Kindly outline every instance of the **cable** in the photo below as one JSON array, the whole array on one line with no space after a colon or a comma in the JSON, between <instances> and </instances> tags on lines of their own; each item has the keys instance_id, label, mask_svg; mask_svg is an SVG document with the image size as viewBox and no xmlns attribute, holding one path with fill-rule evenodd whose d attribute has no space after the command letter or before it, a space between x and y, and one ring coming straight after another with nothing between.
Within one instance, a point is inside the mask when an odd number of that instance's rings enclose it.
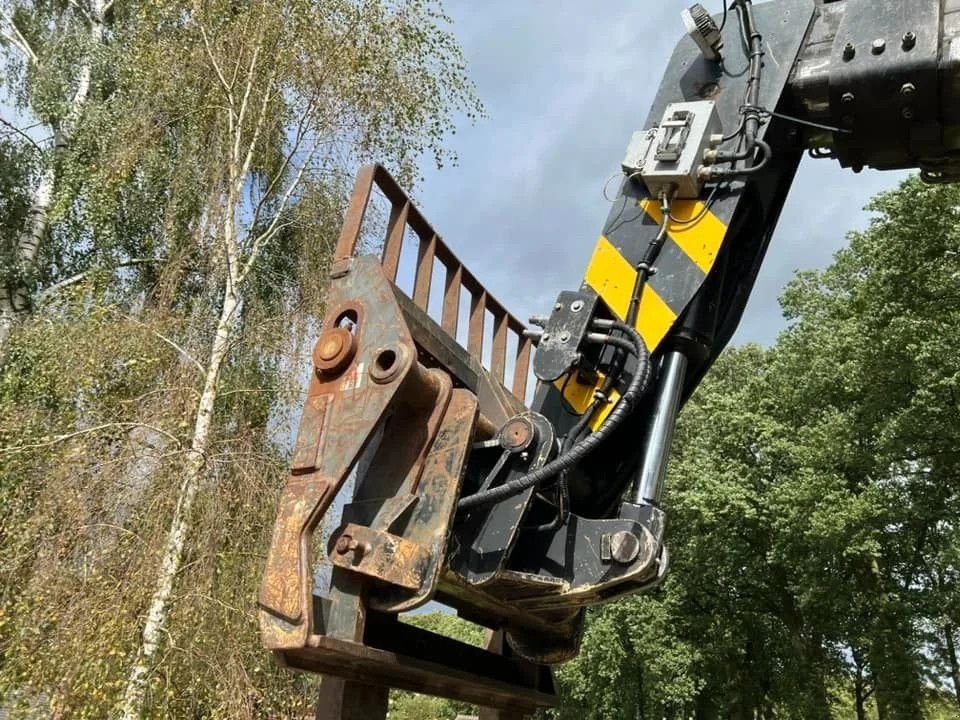
<instances>
[{"instance_id":1,"label":"cable","mask_svg":"<svg viewBox=\"0 0 960 720\"><path fill-rule=\"evenodd\" d=\"M549 522L529 528L535 532L552 532L567 522L570 513L569 486L566 472L561 472L556 485L558 514ZM590 422L598 409L606 402L606 392L599 391L596 398L590 407L583 413L578 421L565 437L560 453L566 453L582 436L586 432ZM592 343L616 346L629 352L633 352L634 346L630 341L622 338L596 333L588 333L585 339Z\"/></svg>"},{"instance_id":2,"label":"cable","mask_svg":"<svg viewBox=\"0 0 960 720\"><path fill-rule=\"evenodd\" d=\"M808 126L829 131L836 133L847 134L853 134L852 130L842 128L819 123L792 116L782 113L769 110L761 106L755 106L752 109L764 116L770 116L786 120L801 125Z\"/></svg>"},{"instance_id":3,"label":"cable","mask_svg":"<svg viewBox=\"0 0 960 720\"><path fill-rule=\"evenodd\" d=\"M654 240L650 242L644 255L636 267L637 275L625 321L628 326L635 327L640 301L645 284L654 271L654 264L666 240L670 219L670 195L666 192L662 192L660 199L662 219L658 233Z\"/></svg>"},{"instance_id":4,"label":"cable","mask_svg":"<svg viewBox=\"0 0 960 720\"><path fill-rule=\"evenodd\" d=\"M734 0L734 7L737 12L741 39L748 55L749 76L743 102L740 108L741 122L734 134L723 137L723 143L740 137L737 151L709 151L712 158L700 171L702 180L709 182L726 180L758 173L768 165L773 157L769 144L757 138L765 116L770 114L759 106L759 98L763 64L763 38L756 28L751 0ZM752 161L750 167L739 167L740 162ZM715 164L731 164L732 168L719 168ZM759 160L756 153L759 147L760 153Z\"/></svg>"},{"instance_id":5,"label":"cable","mask_svg":"<svg viewBox=\"0 0 960 720\"><path fill-rule=\"evenodd\" d=\"M461 499L458 504L458 510L466 510L500 501L520 493L572 468L600 446L632 413L636 402L648 386L652 372L649 353L643 340L637 331L622 322L594 320L594 326L599 329L616 330L626 335L632 343L637 362L637 367L626 390L614 408L597 430L576 443L570 450L537 470L498 486Z\"/></svg>"},{"instance_id":6,"label":"cable","mask_svg":"<svg viewBox=\"0 0 960 720\"><path fill-rule=\"evenodd\" d=\"M704 207L694 218L686 220L680 220L670 213L669 218L672 223L676 225L687 226L694 225L704 218L711 209L722 183L718 183L713 188L704 205Z\"/></svg>"},{"instance_id":7,"label":"cable","mask_svg":"<svg viewBox=\"0 0 960 720\"><path fill-rule=\"evenodd\" d=\"M728 4L727 0L723 0L723 14L722 21L719 27L719 32L723 33L722 32L725 26L727 21L728 11Z\"/></svg>"}]
</instances>

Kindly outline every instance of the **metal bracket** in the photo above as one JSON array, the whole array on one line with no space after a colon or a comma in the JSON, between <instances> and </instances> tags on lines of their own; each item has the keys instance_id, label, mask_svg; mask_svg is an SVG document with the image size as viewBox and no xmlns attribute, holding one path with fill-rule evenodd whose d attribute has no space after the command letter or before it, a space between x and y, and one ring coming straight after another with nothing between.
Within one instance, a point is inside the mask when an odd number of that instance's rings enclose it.
<instances>
[{"instance_id":1,"label":"metal bracket","mask_svg":"<svg viewBox=\"0 0 960 720\"><path fill-rule=\"evenodd\" d=\"M389 533L354 524L348 524L333 544L330 559L334 565L414 591L421 589L430 559L429 551L419 545Z\"/></svg>"},{"instance_id":2,"label":"metal bracket","mask_svg":"<svg viewBox=\"0 0 960 720\"><path fill-rule=\"evenodd\" d=\"M567 291L561 292L554 306L553 312L545 324L544 331L534 359L534 371L537 378L545 382L553 382L568 372L580 360L581 346L596 312L598 298L595 292L589 289L579 292Z\"/></svg>"}]
</instances>

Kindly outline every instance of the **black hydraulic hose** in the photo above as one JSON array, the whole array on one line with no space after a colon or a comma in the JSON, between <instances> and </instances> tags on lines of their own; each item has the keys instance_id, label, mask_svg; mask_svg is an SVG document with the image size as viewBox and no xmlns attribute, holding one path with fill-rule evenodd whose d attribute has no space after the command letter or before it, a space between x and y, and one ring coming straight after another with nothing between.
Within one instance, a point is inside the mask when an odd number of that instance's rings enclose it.
<instances>
[{"instance_id":1,"label":"black hydraulic hose","mask_svg":"<svg viewBox=\"0 0 960 720\"><path fill-rule=\"evenodd\" d=\"M741 35L748 57L749 75L743 105L741 109L741 120L735 134L723 137L725 142L742 134L742 149L732 152L712 152L713 157L708 168L704 168L701 178L707 181L721 181L754 174L766 167L772 155L769 145L758 138L764 111L759 105L762 72L763 40L761 33L757 31L751 0L735 0L734 6L737 12ZM741 162L756 159L758 147L762 155L751 167L737 167ZM733 168L721 168L714 165L728 163L735 164Z\"/></svg>"},{"instance_id":2,"label":"black hydraulic hose","mask_svg":"<svg viewBox=\"0 0 960 720\"><path fill-rule=\"evenodd\" d=\"M741 28L749 43L747 49L749 54L750 72L745 103L746 107L745 120L745 133L748 151L752 153L753 145L761 123L761 117L756 108L759 102L763 52L762 41L762 35L757 31L753 13L752 0L739 0L736 6L740 20Z\"/></svg>"},{"instance_id":3,"label":"black hydraulic hose","mask_svg":"<svg viewBox=\"0 0 960 720\"><path fill-rule=\"evenodd\" d=\"M570 450L537 470L498 486L461 499L458 504L458 510L466 510L501 501L546 481L563 472L571 469L601 445L631 414L637 401L649 384L652 367L646 345L637 331L624 323L609 321L594 321L597 328L616 330L625 335L632 343L637 360L637 367L626 390L615 407L597 430L576 443Z\"/></svg>"},{"instance_id":4,"label":"black hydraulic hose","mask_svg":"<svg viewBox=\"0 0 960 720\"><path fill-rule=\"evenodd\" d=\"M754 147L760 149L762 157L759 161L749 167L733 169L734 168L727 168L713 167L709 168L709 179L712 181L719 181L731 179L738 177L753 175L764 169L769 163L772 156L772 150L769 145L764 140L754 139Z\"/></svg>"}]
</instances>

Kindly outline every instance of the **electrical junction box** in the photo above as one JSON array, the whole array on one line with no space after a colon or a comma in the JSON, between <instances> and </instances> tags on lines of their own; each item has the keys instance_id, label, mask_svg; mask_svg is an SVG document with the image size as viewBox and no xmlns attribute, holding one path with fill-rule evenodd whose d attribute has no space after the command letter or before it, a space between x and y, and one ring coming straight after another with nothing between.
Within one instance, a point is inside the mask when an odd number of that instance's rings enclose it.
<instances>
[{"instance_id":1,"label":"electrical junction box","mask_svg":"<svg viewBox=\"0 0 960 720\"><path fill-rule=\"evenodd\" d=\"M675 199L690 199L699 198L703 184L698 177L704 153L723 132L715 101L702 101L669 104L658 127L634 133L622 165L624 172L629 175L639 175L653 197L658 197L664 192L672 192Z\"/></svg>"}]
</instances>

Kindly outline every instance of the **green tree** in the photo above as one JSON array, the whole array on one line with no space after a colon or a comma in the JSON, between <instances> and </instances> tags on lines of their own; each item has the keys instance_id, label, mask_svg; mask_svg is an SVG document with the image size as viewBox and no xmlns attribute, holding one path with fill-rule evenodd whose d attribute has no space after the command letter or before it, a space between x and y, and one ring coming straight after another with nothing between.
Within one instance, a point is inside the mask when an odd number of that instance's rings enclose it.
<instances>
[{"instance_id":1,"label":"green tree","mask_svg":"<svg viewBox=\"0 0 960 720\"><path fill-rule=\"evenodd\" d=\"M66 190L70 183L69 176L79 169L72 156L75 137L80 130L89 104L100 96L105 89L101 72L105 43L110 33L113 17L113 0L80 0L68 3L24 2L14 1L0 5L0 38L6 51L6 63L9 77L4 88L20 121L5 121L6 126L17 130L19 137L27 140L33 151L32 164L37 168L20 188L29 198L29 206L18 226L6 228L1 246L3 265L0 269L0 349L5 342L15 322L32 308L35 290L57 280L58 269L54 261L62 248L48 247L52 218L57 204L68 205L72 200ZM19 128L17 124L29 124L43 129L43 138Z\"/></svg>"},{"instance_id":2,"label":"green tree","mask_svg":"<svg viewBox=\"0 0 960 720\"><path fill-rule=\"evenodd\" d=\"M380 159L406 180L413 180L422 155L444 163L446 134L458 113L479 112L455 41L437 3L370 1L129 3L103 9L109 40L96 54L90 98L58 163L45 232L47 279L30 285L31 305L42 311L9 336L3 357L0 480L2 569L5 580L0 607L0 696L74 717L302 716L313 681L275 669L259 647L252 604L284 463L285 417L297 399L304 336L322 314L324 279L353 174L367 159ZM9 16L8 30L31 43L30 16L22 8ZM85 5L69 3L38 7L83 25ZM75 91L77 78L65 65L66 89Z\"/></svg>"}]
</instances>

